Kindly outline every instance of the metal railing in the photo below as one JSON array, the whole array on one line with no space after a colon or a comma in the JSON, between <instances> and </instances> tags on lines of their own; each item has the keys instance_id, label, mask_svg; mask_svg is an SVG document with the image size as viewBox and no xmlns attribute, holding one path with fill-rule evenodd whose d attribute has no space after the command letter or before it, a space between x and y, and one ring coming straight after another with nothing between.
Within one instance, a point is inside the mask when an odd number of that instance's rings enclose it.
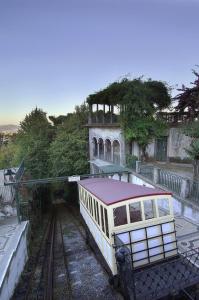
<instances>
[{"instance_id":1,"label":"metal railing","mask_svg":"<svg viewBox=\"0 0 199 300\"><path fill-rule=\"evenodd\" d=\"M129 248L117 237L115 237L116 251L115 255L118 269L118 274L120 279L123 292L128 299L133 300L140 299L147 300L158 299L169 296L171 297L181 294L190 294L186 289L199 283L199 248L191 249L172 258L166 259L156 264L152 264L148 267L136 269L133 269L131 255ZM197 292L196 287L193 291L195 297ZM198 299L196 298L189 298L192 299Z\"/></svg>"},{"instance_id":2,"label":"metal railing","mask_svg":"<svg viewBox=\"0 0 199 300\"><path fill-rule=\"evenodd\" d=\"M195 181L189 180L189 190L188 199L190 199L192 201L197 202L195 203L199 204L199 182Z\"/></svg>"},{"instance_id":3,"label":"metal railing","mask_svg":"<svg viewBox=\"0 0 199 300\"><path fill-rule=\"evenodd\" d=\"M181 193L182 179L183 178L177 175L172 173L171 173L162 169L159 169L159 176L158 181L157 183L168 188L170 190L178 195L182 194Z\"/></svg>"},{"instance_id":4,"label":"metal railing","mask_svg":"<svg viewBox=\"0 0 199 300\"><path fill-rule=\"evenodd\" d=\"M177 195L183 198L193 202L199 205L199 181L194 181L192 180L170 172L164 169L162 169L139 162L136 163L138 163L138 167L136 168L136 172L144 177L148 179L153 183L158 184L166 188Z\"/></svg>"},{"instance_id":5,"label":"metal railing","mask_svg":"<svg viewBox=\"0 0 199 300\"><path fill-rule=\"evenodd\" d=\"M97 112L96 112L92 114L90 120L90 124L118 124L119 122L119 115L113 114L111 116L111 113L107 113L103 115L104 114L100 112L99 111L97 115Z\"/></svg>"},{"instance_id":6,"label":"metal railing","mask_svg":"<svg viewBox=\"0 0 199 300\"><path fill-rule=\"evenodd\" d=\"M139 171L141 175L151 180L152 182L154 178L154 167L152 166L142 165L141 163Z\"/></svg>"},{"instance_id":7,"label":"metal railing","mask_svg":"<svg viewBox=\"0 0 199 300\"><path fill-rule=\"evenodd\" d=\"M157 118L163 120L168 123L173 124L179 124L186 123L191 121L198 120L198 113L196 113L192 116L187 112L180 113L178 112L160 112L157 114Z\"/></svg>"},{"instance_id":8,"label":"metal railing","mask_svg":"<svg viewBox=\"0 0 199 300\"><path fill-rule=\"evenodd\" d=\"M122 244L129 249L129 253L131 257L132 268L136 269L144 265L148 265L153 262L162 261L168 257L175 256L178 251L176 237L175 225L174 221L169 221L171 222L166 222L159 224L155 226L157 228L158 225L160 231L158 234L151 236L148 232L150 228L154 228L153 225L141 228L144 233L142 239L137 240L132 240L132 236L136 236L136 232L140 230L134 229L126 231L119 235L125 234L125 239L129 238L124 244L118 235L114 235L116 249L120 248ZM166 224L168 224L174 228L169 231L170 232L164 233L163 227ZM171 235L173 236L172 241L165 242L165 238ZM154 246L154 244L149 242L151 242L158 239L163 241ZM136 249L141 242L143 244L142 249Z\"/></svg>"}]
</instances>

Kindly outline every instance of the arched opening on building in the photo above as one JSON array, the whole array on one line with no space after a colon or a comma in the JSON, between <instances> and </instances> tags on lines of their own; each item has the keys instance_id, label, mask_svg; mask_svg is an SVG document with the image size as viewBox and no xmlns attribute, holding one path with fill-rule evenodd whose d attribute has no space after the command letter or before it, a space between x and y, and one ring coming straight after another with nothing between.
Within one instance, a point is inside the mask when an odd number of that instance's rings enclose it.
<instances>
[{"instance_id":1,"label":"arched opening on building","mask_svg":"<svg viewBox=\"0 0 199 300\"><path fill-rule=\"evenodd\" d=\"M98 142L99 144L99 157L100 159L104 159L104 143L102 138L99 138Z\"/></svg>"},{"instance_id":2,"label":"arched opening on building","mask_svg":"<svg viewBox=\"0 0 199 300\"><path fill-rule=\"evenodd\" d=\"M97 139L95 137L92 139L93 151L93 157L97 157L98 153L97 148Z\"/></svg>"},{"instance_id":3,"label":"arched opening on building","mask_svg":"<svg viewBox=\"0 0 199 300\"><path fill-rule=\"evenodd\" d=\"M113 145L113 163L116 164L120 165L120 145L118 141L116 140L114 140Z\"/></svg>"},{"instance_id":4,"label":"arched opening on building","mask_svg":"<svg viewBox=\"0 0 199 300\"><path fill-rule=\"evenodd\" d=\"M111 141L108 139L106 139L105 142L105 160L107 161L111 161Z\"/></svg>"}]
</instances>

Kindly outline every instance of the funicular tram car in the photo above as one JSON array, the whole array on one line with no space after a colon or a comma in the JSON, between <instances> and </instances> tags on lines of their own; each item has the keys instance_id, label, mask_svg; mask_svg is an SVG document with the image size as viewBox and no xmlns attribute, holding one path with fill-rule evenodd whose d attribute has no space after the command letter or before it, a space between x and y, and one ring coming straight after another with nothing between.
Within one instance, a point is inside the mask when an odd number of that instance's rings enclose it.
<instances>
[{"instance_id":1,"label":"funicular tram car","mask_svg":"<svg viewBox=\"0 0 199 300\"><path fill-rule=\"evenodd\" d=\"M180 277L186 270L181 266L184 262L184 256L179 262L179 257L176 238L175 223L173 210L171 193L161 190L119 181L107 178L90 178L78 182L80 206L80 212L89 230L100 250L114 278L118 277L117 273L125 272L129 274L123 274L123 284L128 285L124 288L128 294L127 298L134 299L159 299L168 295L171 289L179 290L194 283L199 282L199 271L193 263L190 264L191 259L187 259L184 265L189 265L189 278ZM121 257L126 261L126 268L120 267ZM178 288L173 286L175 280L181 284ZM187 282L183 286L183 278ZM133 278L131 275L132 269L133 271ZM190 280L190 274L193 275ZM146 283L149 277L150 281Z\"/></svg>"}]
</instances>

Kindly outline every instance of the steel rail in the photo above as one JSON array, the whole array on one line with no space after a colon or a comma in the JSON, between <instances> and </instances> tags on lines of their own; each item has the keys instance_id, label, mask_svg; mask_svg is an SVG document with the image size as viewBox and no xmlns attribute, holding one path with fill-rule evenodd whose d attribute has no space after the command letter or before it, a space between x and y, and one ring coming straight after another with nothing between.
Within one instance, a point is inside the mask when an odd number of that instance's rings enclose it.
<instances>
[{"instance_id":1,"label":"steel rail","mask_svg":"<svg viewBox=\"0 0 199 300\"><path fill-rule=\"evenodd\" d=\"M48 236L49 230L51 223L51 219L50 217L45 228L44 232L39 248L39 249L36 255L36 263L33 270L32 270L28 284L28 285L24 299L27 300L29 299L29 294L30 296L31 290L32 282L36 272L36 270L38 266L40 256L46 242ZM38 291L38 288L37 289Z\"/></svg>"},{"instance_id":2,"label":"steel rail","mask_svg":"<svg viewBox=\"0 0 199 300\"><path fill-rule=\"evenodd\" d=\"M51 228L49 234L49 239L47 245L47 246L49 245L49 253L47 256L46 262L47 262L47 276L45 287L44 300L52 300L53 298L53 253L54 245L55 227L55 216L53 215L52 219Z\"/></svg>"},{"instance_id":3,"label":"steel rail","mask_svg":"<svg viewBox=\"0 0 199 300\"><path fill-rule=\"evenodd\" d=\"M88 244L92 251L94 255L97 260L101 265L108 276L110 276L110 272L104 260L103 256L100 251L98 246L95 241L87 226L82 219L78 209L78 214L74 211L75 209L71 204L70 206L70 213L72 214L74 223L84 240L85 240L86 244ZM94 241L94 247L90 242L90 238L93 243Z\"/></svg>"}]
</instances>

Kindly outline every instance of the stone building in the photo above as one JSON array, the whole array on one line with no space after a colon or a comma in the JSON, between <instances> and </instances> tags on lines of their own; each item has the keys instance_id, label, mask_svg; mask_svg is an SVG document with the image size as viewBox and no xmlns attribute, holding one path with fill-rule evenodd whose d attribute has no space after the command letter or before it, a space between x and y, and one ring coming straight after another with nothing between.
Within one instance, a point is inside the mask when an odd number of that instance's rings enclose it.
<instances>
[{"instance_id":1,"label":"stone building","mask_svg":"<svg viewBox=\"0 0 199 300\"><path fill-rule=\"evenodd\" d=\"M125 167L126 163L126 154L136 155L139 160L141 157L141 150L136 141L132 143L132 147L129 147L125 140L119 121L120 109L118 105L94 104L90 104L88 125L89 131L89 146L91 170L92 173L98 172L100 168L111 164L118 165ZM191 162L184 148L188 148L192 139L184 135L181 129L183 124L187 122L186 113L180 115L176 113L162 113L158 116L162 118L169 124L168 130L163 138L155 139L147 146L147 156L149 161L178 162ZM128 149L131 148L132 152L130 154Z\"/></svg>"},{"instance_id":2,"label":"stone building","mask_svg":"<svg viewBox=\"0 0 199 300\"><path fill-rule=\"evenodd\" d=\"M154 139L152 143L148 145L147 149L148 157L153 160L159 161L163 161L183 163L191 162L189 157L185 149L189 148L192 139L184 134L182 129L186 124L188 120L186 112L182 114L176 113L160 113L160 117L164 119L168 123L168 128L167 132L164 137L158 139Z\"/></svg>"}]
</instances>

